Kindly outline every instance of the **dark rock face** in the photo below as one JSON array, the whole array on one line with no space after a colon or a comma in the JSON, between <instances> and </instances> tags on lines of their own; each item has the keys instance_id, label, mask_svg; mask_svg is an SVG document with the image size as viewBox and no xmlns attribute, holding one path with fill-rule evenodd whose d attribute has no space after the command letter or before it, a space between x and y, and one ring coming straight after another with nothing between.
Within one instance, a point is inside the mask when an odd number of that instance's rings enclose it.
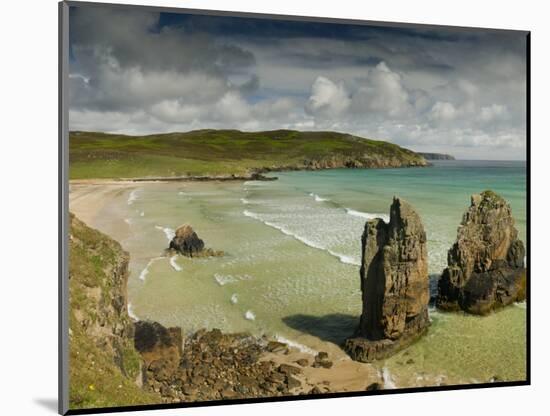
<instances>
[{"instance_id":1,"label":"dark rock face","mask_svg":"<svg viewBox=\"0 0 550 416\"><path fill-rule=\"evenodd\" d=\"M426 236L420 217L408 203L395 197L390 210L390 221L388 225L380 219L369 220L366 224L362 239L362 264L360 272L363 303L363 311L358 329L354 337L346 341L345 348L352 358L359 361L367 362L389 356L412 342L425 332L429 324L428 314L429 288Z\"/></svg>"},{"instance_id":2,"label":"dark rock face","mask_svg":"<svg viewBox=\"0 0 550 416\"><path fill-rule=\"evenodd\" d=\"M137 351L141 353L145 366L145 381L147 382L153 373L156 379L167 380L170 376L178 367L182 352L182 336L181 329L176 327L172 328L166 328L156 322L138 321L135 325L134 345Z\"/></svg>"},{"instance_id":3,"label":"dark rock face","mask_svg":"<svg viewBox=\"0 0 550 416\"><path fill-rule=\"evenodd\" d=\"M293 394L293 390L301 387L301 382L298 378L302 372L301 367L285 364L277 364L271 360L261 360L261 354L268 352L266 340L255 338L246 333L226 334L216 329L210 331L200 330L185 340L183 351L181 345L181 331L177 328L165 328L157 323L144 322L136 325L135 347L141 352L146 366L145 387L160 394L168 402L217 400L224 399L278 396Z\"/></svg>"},{"instance_id":4,"label":"dark rock face","mask_svg":"<svg viewBox=\"0 0 550 416\"><path fill-rule=\"evenodd\" d=\"M448 266L443 272L438 285L437 306L444 310L462 310L475 314L486 314L496 308L525 299L526 271L524 267L525 248L518 236L510 206L503 198L490 190L471 196L471 205L464 215L457 234L457 240L448 253Z\"/></svg>"},{"instance_id":5,"label":"dark rock face","mask_svg":"<svg viewBox=\"0 0 550 416\"><path fill-rule=\"evenodd\" d=\"M173 249L184 255L192 257L202 252L205 246L203 240L199 238L190 225L185 224L177 228L174 237L170 243L170 249Z\"/></svg>"}]
</instances>

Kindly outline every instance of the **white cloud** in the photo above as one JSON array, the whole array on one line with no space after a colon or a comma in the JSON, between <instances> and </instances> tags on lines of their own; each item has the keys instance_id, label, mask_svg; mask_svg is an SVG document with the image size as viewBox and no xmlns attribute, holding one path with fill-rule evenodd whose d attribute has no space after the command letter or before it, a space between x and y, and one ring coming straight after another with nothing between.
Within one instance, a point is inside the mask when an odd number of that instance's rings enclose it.
<instances>
[{"instance_id":1,"label":"white cloud","mask_svg":"<svg viewBox=\"0 0 550 416\"><path fill-rule=\"evenodd\" d=\"M306 105L306 110L309 114L322 116L335 117L345 112L348 108L350 104L350 97L343 83L341 82L336 83L329 79L319 75L316 79L311 88L311 94Z\"/></svg>"},{"instance_id":2,"label":"white cloud","mask_svg":"<svg viewBox=\"0 0 550 416\"><path fill-rule=\"evenodd\" d=\"M398 73L391 70L385 62L381 62L373 68L368 71L366 78L362 81L358 90L353 95L353 107L354 111L359 113L366 112L380 113L390 116L395 116L406 113L410 110L409 95L402 83L402 78Z\"/></svg>"},{"instance_id":3,"label":"white cloud","mask_svg":"<svg viewBox=\"0 0 550 416\"><path fill-rule=\"evenodd\" d=\"M458 111L452 103L439 101L435 103L430 112L430 118L437 122L446 122L454 119L458 116Z\"/></svg>"},{"instance_id":4,"label":"white cloud","mask_svg":"<svg viewBox=\"0 0 550 416\"><path fill-rule=\"evenodd\" d=\"M484 122L490 122L496 120L505 116L507 111L504 105L497 104L493 104L489 106L482 107L479 116L480 120Z\"/></svg>"}]
</instances>

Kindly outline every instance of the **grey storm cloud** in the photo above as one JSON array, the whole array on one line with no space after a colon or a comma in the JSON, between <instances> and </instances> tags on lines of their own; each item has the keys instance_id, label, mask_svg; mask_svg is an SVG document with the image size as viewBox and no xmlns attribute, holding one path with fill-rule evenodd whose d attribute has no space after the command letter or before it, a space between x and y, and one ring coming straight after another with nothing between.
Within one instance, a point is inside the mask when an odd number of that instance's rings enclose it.
<instances>
[{"instance_id":1,"label":"grey storm cloud","mask_svg":"<svg viewBox=\"0 0 550 416\"><path fill-rule=\"evenodd\" d=\"M419 151L439 151L451 153L461 158L526 159L526 36L521 32L437 29L411 29L293 23L272 23L246 19L203 18L188 16L167 22L159 13L102 7L74 7L70 16L70 129L75 130L92 130L138 134L208 128L234 128L249 130L289 128L305 130L336 130L394 142Z\"/></svg>"}]
</instances>

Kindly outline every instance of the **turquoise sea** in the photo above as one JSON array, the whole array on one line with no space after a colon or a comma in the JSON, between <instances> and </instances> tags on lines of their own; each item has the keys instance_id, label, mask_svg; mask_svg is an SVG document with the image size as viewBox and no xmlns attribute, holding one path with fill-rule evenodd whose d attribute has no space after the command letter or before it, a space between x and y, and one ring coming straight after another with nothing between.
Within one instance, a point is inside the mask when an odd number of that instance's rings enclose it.
<instances>
[{"instance_id":1,"label":"turquoise sea","mask_svg":"<svg viewBox=\"0 0 550 416\"><path fill-rule=\"evenodd\" d=\"M522 162L468 161L435 161L433 167L398 169L346 169L273 173L279 180L221 183L141 184L124 194L118 207L131 231L121 244L131 253L129 289L130 312L142 319L154 319L166 325L178 325L188 332L204 327L216 327L226 331L248 330L254 333L275 335L309 350L319 351L330 345L337 346L353 332L361 312L359 280L360 239L366 219L378 216L387 219L393 195L407 199L420 213L428 236L429 271L435 280L445 266L447 251L456 237L456 230L473 194L488 189L496 191L509 201L522 239L526 238L526 164ZM375 365L388 374L390 385L405 386L486 382L492 379L521 380L525 378L525 326L526 315L525 304L518 304L483 318L430 310L432 324L426 337L398 355ZM208 247L226 252L225 257L205 259L162 256L174 229L189 222Z\"/></svg>"}]
</instances>

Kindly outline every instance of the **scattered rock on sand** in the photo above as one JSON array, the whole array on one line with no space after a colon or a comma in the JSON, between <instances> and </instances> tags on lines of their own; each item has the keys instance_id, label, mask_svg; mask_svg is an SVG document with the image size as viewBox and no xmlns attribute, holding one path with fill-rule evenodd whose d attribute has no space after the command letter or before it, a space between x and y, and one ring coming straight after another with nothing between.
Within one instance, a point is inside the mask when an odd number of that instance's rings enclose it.
<instances>
[{"instance_id":1,"label":"scattered rock on sand","mask_svg":"<svg viewBox=\"0 0 550 416\"><path fill-rule=\"evenodd\" d=\"M168 329L157 323L140 322L136 323L136 348L142 353L147 369L144 383L145 387L158 393L168 402L189 401L197 401L278 396L294 394L290 391L301 387L302 382L294 376L302 372L301 368L288 364L277 364L271 360L261 359L263 353L268 352L265 340L255 338L247 333L225 334L216 329L210 331L200 330L185 340L183 350L181 346L181 330L172 328Z\"/></svg>"}]
</instances>

